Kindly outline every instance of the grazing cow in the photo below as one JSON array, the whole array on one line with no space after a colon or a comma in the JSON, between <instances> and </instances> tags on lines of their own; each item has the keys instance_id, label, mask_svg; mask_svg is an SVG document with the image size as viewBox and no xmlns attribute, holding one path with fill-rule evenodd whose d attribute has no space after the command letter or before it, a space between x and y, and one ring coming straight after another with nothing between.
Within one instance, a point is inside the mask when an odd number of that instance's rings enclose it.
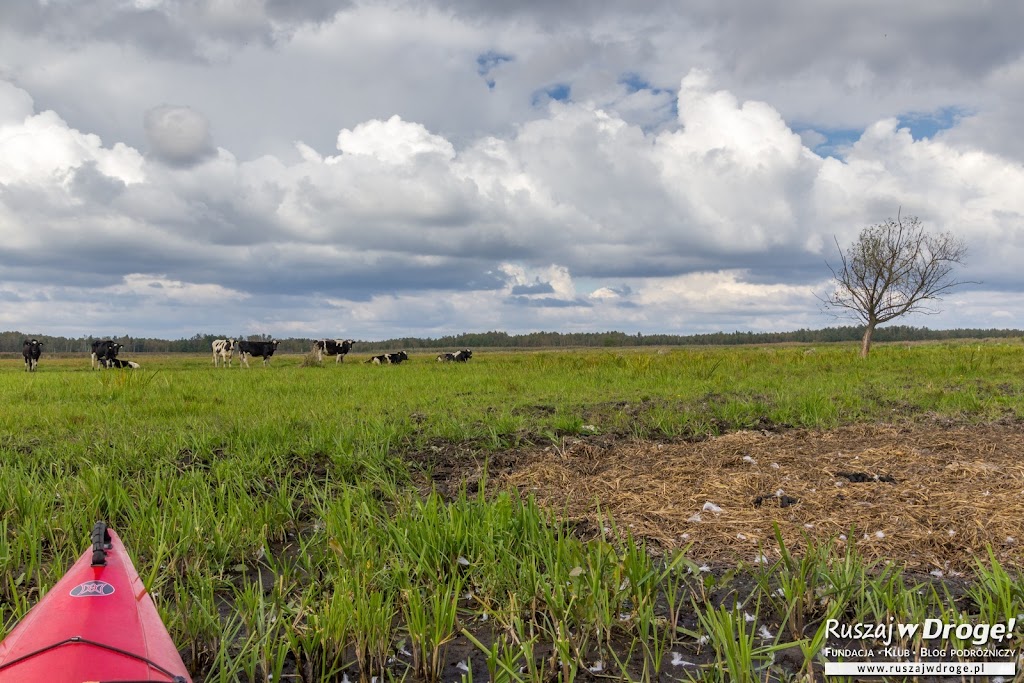
<instances>
[{"instance_id":1,"label":"grazing cow","mask_svg":"<svg viewBox=\"0 0 1024 683\"><path fill-rule=\"evenodd\" d=\"M250 367L248 361L248 357L253 356L257 356L262 357L264 366L268 365L269 359L274 353L280 342L275 340L270 342L258 341L247 341L241 340L236 343L240 358L240 366Z\"/></svg>"},{"instance_id":2,"label":"grazing cow","mask_svg":"<svg viewBox=\"0 0 1024 683\"><path fill-rule=\"evenodd\" d=\"M104 368L133 369L141 368L139 364L135 362L116 358L110 358L102 361Z\"/></svg>"},{"instance_id":3,"label":"grazing cow","mask_svg":"<svg viewBox=\"0 0 1024 683\"><path fill-rule=\"evenodd\" d=\"M345 355L350 351L354 344L354 340L349 339L345 340L335 339L322 339L314 342L312 351L316 353L318 362L322 362L324 354L331 356L336 356L336 363L342 362Z\"/></svg>"},{"instance_id":4,"label":"grazing cow","mask_svg":"<svg viewBox=\"0 0 1024 683\"><path fill-rule=\"evenodd\" d=\"M39 358L41 354L43 343L35 339L23 340L23 354L26 368L26 371L35 371L37 367Z\"/></svg>"},{"instance_id":5,"label":"grazing cow","mask_svg":"<svg viewBox=\"0 0 1024 683\"><path fill-rule=\"evenodd\" d=\"M124 346L111 340L97 340L92 343L92 354L91 352L92 368L97 369L105 366L100 362L102 361L116 358L117 354Z\"/></svg>"},{"instance_id":6,"label":"grazing cow","mask_svg":"<svg viewBox=\"0 0 1024 683\"><path fill-rule=\"evenodd\" d=\"M437 362L467 362L472 356L472 351L469 349L464 349L454 353L448 352L437 356Z\"/></svg>"},{"instance_id":7,"label":"grazing cow","mask_svg":"<svg viewBox=\"0 0 1024 683\"><path fill-rule=\"evenodd\" d=\"M219 362L225 367L231 367L233 351L237 343L234 339L219 339L212 342L213 362L216 368Z\"/></svg>"},{"instance_id":8,"label":"grazing cow","mask_svg":"<svg viewBox=\"0 0 1024 683\"><path fill-rule=\"evenodd\" d=\"M404 351L398 351L400 352L388 353L370 357L372 358L365 362L379 365L384 364L398 364L409 359L408 354Z\"/></svg>"}]
</instances>

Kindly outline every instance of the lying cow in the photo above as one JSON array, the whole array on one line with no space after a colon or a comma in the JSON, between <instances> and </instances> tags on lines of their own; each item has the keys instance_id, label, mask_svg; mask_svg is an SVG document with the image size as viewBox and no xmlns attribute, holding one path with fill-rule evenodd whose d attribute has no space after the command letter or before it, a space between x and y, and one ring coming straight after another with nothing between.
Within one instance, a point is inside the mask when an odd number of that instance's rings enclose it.
<instances>
[{"instance_id":1,"label":"lying cow","mask_svg":"<svg viewBox=\"0 0 1024 683\"><path fill-rule=\"evenodd\" d=\"M379 365L384 364L398 364L409 359L408 354L404 351L398 351L400 352L388 353L375 356L365 362Z\"/></svg>"},{"instance_id":2,"label":"lying cow","mask_svg":"<svg viewBox=\"0 0 1024 683\"><path fill-rule=\"evenodd\" d=\"M322 362L324 355L332 356L336 356L336 363L342 362L345 355L350 351L354 344L354 340L349 339L345 340L335 339L322 339L314 342L312 351L316 354L318 362Z\"/></svg>"},{"instance_id":3,"label":"lying cow","mask_svg":"<svg viewBox=\"0 0 1024 683\"><path fill-rule=\"evenodd\" d=\"M437 362L467 362L472 356L472 351L469 349L464 349L454 353L448 352L437 356Z\"/></svg>"},{"instance_id":4,"label":"lying cow","mask_svg":"<svg viewBox=\"0 0 1024 683\"><path fill-rule=\"evenodd\" d=\"M109 340L97 340L92 342L91 362L94 369L106 366L100 362L103 361L116 358L123 345Z\"/></svg>"},{"instance_id":5,"label":"lying cow","mask_svg":"<svg viewBox=\"0 0 1024 683\"><path fill-rule=\"evenodd\" d=\"M25 369L30 372L36 370L41 353L43 343L35 339L23 340L23 355L25 363Z\"/></svg>"},{"instance_id":6,"label":"lying cow","mask_svg":"<svg viewBox=\"0 0 1024 683\"><path fill-rule=\"evenodd\" d=\"M250 367L248 361L249 356L260 356L263 360L263 365L267 366L270 358L274 353L280 342L276 340L271 342L259 341L238 341L236 345L240 358L240 366Z\"/></svg>"},{"instance_id":7,"label":"lying cow","mask_svg":"<svg viewBox=\"0 0 1024 683\"><path fill-rule=\"evenodd\" d=\"M212 342L213 362L216 368L219 362L225 367L231 366L233 352L237 342L233 339L219 339Z\"/></svg>"},{"instance_id":8,"label":"lying cow","mask_svg":"<svg viewBox=\"0 0 1024 683\"><path fill-rule=\"evenodd\" d=\"M136 369L141 368L139 364L135 362L116 358L111 358L100 361L103 367L113 369Z\"/></svg>"}]
</instances>

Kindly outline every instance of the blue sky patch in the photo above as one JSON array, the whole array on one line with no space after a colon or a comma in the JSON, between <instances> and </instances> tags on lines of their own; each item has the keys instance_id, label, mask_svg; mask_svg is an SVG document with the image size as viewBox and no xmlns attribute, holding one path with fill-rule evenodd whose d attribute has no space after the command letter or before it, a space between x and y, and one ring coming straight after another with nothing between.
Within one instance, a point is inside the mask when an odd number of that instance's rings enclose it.
<instances>
[{"instance_id":1,"label":"blue sky patch","mask_svg":"<svg viewBox=\"0 0 1024 683\"><path fill-rule=\"evenodd\" d=\"M618 83L625 85L630 92L637 92L641 90L655 90L651 87L650 83L635 73L624 73L619 79Z\"/></svg>"},{"instance_id":2,"label":"blue sky patch","mask_svg":"<svg viewBox=\"0 0 1024 683\"><path fill-rule=\"evenodd\" d=\"M805 145L821 157L833 157L839 159L845 159L847 150L863 135L863 129L821 129L795 125L791 128L801 136ZM825 140L813 141L809 140L815 133L822 136Z\"/></svg>"},{"instance_id":3,"label":"blue sky patch","mask_svg":"<svg viewBox=\"0 0 1024 683\"><path fill-rule=\"evenodd\" d=\"M620 76L618 82L626 87L631 94L645 89L658 94L662 93L671 92L667 89L661 88L654 86L640 75L633 72L626 72Z\"/></svg>"},{"instance_id":4,"label":"blue sky patch","mask_svg":"<svg viewBox=\"0 0 1024 683\"><path fill-rule=\"evenodd\" d=\"M624 86L629 94L647 91L655 95L672 95L668 100L668 106L664 108L664 119L658 124L650 124L643 126L646 133L656 129L661 123L678 120L678 105L677 94L675 90L655 86L635 72L625 72L618 78L618 83Z\"/></svg>"},{"instance_id":5,"label":"blue sky patch","mask_svg":"<svg viewBox=\"0 0 1024 683\"><path fill-rule=\"evenodd\" d=\"M941 131L952 128L963 118L971 114L965 108L950 106L927 112L909 112L898 116L898 129L907 128L915 141L932 138ZM847 149L860 139L864 129L825 129L793 123L790 127L800 134L807 146L822 157L832 157L845 160ZM824 140L816 139L816 134L823 136Z\"/></svg>"},{"instance_id":6,"label":"blue sky patch","mask_svg":"<svg viewBox=\"0 0 1024 683\"><path fill-rule=\"evenodd\" d=\"M963 108L951 106L928 112L911 112L903 114L898 117L898 128L908 128L915 141L934 137L937 133L953 127L963 118L970 113Z\"/></svg>"},{"instance_id":7,"label":"blue sky patch","mask_svg":"<svg viewBox=\"0 0 1024 683\"><path fill-rule=\"evenodd\" d=\"M557 83L538 90L533 93L531 100L533 106L543 103L549 100L566 101L570 100L571 90L571 86L566 83Z\"/></svg>"},{"instance_id":8,"label":"blue sky patch","mask_svg":"<svg viewBox=\"0 0 1024 683\"><path fill-rule=\"evenodd\" d=\"M478 74L484 77L489 89L495 88L495 81L490 75L491 71L502 64L514 60L514 56L501 53L491 50L478 55L476 61Z\"/></svg>"}]
</instances>

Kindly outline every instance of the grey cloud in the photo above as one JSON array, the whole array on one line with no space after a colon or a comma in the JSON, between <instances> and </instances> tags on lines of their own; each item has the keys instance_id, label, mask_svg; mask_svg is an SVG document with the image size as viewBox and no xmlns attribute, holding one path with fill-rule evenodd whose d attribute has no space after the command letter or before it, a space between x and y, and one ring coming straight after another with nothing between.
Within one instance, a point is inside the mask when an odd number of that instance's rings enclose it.
<instances>
[{"instance_id":1,"label":"grey cloud","mask_svg":"<svg viewBox=\"0 0 1024 683\"><path fill-rule=\"evenodd\" d=\"M544 282L537 282L533 284L517 285L512 287L511 292L514 295L526 295L547 294L554 293L554 289L550 283Z\"/></svg>"},{"instance_id":2,"label":"grey cloud","mask_svg":"<svg viewBox=\"0 0 1024 683\"><path fill-rule=\"evenodd\" d=\"M98 39L116 44L132 44L141 51L162 58L177 59L192 61L199 58L198 44L193 33L164 13L153 9L121 10L104 17L101 22L96 26L92 35Z\"/></svg>"},{"instance_id":3,"label":"grey cloud","mask_svg":"<svg viewBox=\"0 0 1024 683\"><path fill-rule=\"evenodd\" d=\"M62 59L68 44L79 45L86 58L92 41L134 45L144 53L189 64L158 63L160 88L143 85L139 89L170 92L177 101L200 102L218 131L218 142L243 157L259 155L270 144L285 146L298 137L329 151L339 126L398 113L458 141L485 133L502 134L535 115L530 96L553 83L566 83L577 100L591 100L647 127L657 127L673 112L666 91L676 91L681 73L693 65L706 65L721 75L723 85L743 96L771 101L786 117L820 129L863 126L880 117L989 100L998 108L1004 89L993 93L988 80L1023 54L1016 28L1024 23L1024 4L1003 2L995 8L969 3L822 3L811 0L771 3L652 0L633 4L589 1L502 3L473 0L441 0L393 4L396 25L421 11L455 12L455 46L428 35L390 45L362 35L345 42L366 59L353 59L345 49L320 46L292 51L274 41L310 23L326 23L351 7L345 0L305 2L269 0L225 17L213 12L214 4L195 0L161 5L149 10L96 0L68 3L16 0L0 3L9 20L0 24L52 39L52 54L26 55L26 63ZM69 65L64 76L48 73L30 77L42 105L58 107L106 140L132 139L131 121L111 119L107 100L99 110L94 89L73 86L87 79ZM639 105L621 86L650 83L642 98L658 98L657 111ZM116 94L117 103L143 108L131 91ZM206 60L210 79L196 78L196 59ZM95 79L96 63L81 58L81 70ZM119 73L134 74L140 65L118 64ZM226 50L207 49L210 41L226 41ZM1013 111L998 120L1012 131ZM392 74L402 74L402 88L392 87ZM47 47L32 41L24 46L34 52ZM252 41L250 49L239 51L230 47ZM239 102L248 108L243 117L235 113ZM480 78L499 82L489 91ZM490 69L508 54L516 59ZM309 83L331 83L327 88L310 88ZM985 39L964 39L964 30Z\"/></svg>"},{"instance_id":4,"label":"grey cloud","mask_svg":"<svg viewBox=\"0 0 1024 683\"><path fill-rule=\"evenodd\" d=\"M554 297L547 297L535 298L523 296L511 296L506 299L507 302L519 306L539 308L565 308L574 307L591 308L592 304L582 299L562 299Z\"/></svg>"},{"instance_id":5,"label":"grey cloud","mask_svg":"<svg viewBox=\"0 0 1024 683\"><path fill-rule=\"evenodd\" d=\"M145 130L150 147L150 153L158 159L171 165L185 167L193 165L213 156L215 151L210 134L208 122L203 115L189 107L166 105L147 110L144 119Z\"/></svg>"},{"instance_id":6,"label":"grey cloud","mask_svg":"<svg viewBox=\"0 0 1024 683\"><path fill-rule=\"evenodd\" d=\"M818 68L845 68L859 60L880 78L889 79L895 74L917 71L916 83L925 72L937 78L975 77L1016 59L1023 51L1017 27L1024 23L1024 5L1008 2L1000 3L998 12L956 2L893 3L876 0L866 3L825 3L809 0L780 3L753 3L740 0L695 4L687 14L697 23L714 29L718 55L742 77L779 77Z\"/></svg>"},{"instance_id":7,"label":"grey cloud","mask_svg":"<svg viewBox=\"0 0 1024 683\"><path fill-rule=\"evenodd\" d=\"M207 61L210 56L209 43L223 42L238 45L254 42L270 46L297 27L328 21L340 11L351 6L350 0L266 0L248 3L212 3L207 0L184 0L158 4L152 7L135 7L128 3L113 3L102 0L77 0L73 2L45 2L41 0L5 0L0 6L0 23L30 34L40 34L68 43L82 45L95 42L133 45L145 54L188 62Z\"/></svg>"},{"instance_id":8,"label":"grey cloud","mask_svg":"<svg viewBox=\"0 0 1024 683\"><path fill-rule=\"evenodd\" d=\"M171 242L147 240L131 234L91 234L84 232L79 239L55 245L46 251L26 252L0 247L0 257L5 265L0 270L1 280L46 284L58 283L90 288L116 285L130 273L165 273L173 279L198 283L214 283L255 296L286 295L316 297L327 296L363 302L377 295L399 295L433 290L447 292L499 290L507 285L505 279L491 271L491 262L471 259L443 259L433 264L418 264L401 254L366 255L358 252L339 254L328 252L295 254L276 245L266 245L249 248L205 248L199 244L185 246Z\"/></svg>"},{"instance_id":9,"label":"grey cloud","mask_svg":"<svg viewBox=\"0 0 1024 683\"><path fill-rule=\"evenodd\" d=\"M266 0L266 7L268 15L277 20L293 25L308 23L321 23L330 19L344 9L351 7L353 3L349 0L305 0L299 3L292 0Z\"/></svg>"},{"instance_id":10,"label":"grey cloud","mask_svg":"<svg viewBox=\"0 0 1024 683\"><path fill-rule=\"evenodd\" d=\"M569 24L575 27L621 13L623 5L612 0L562 0L556 3L545 0L521 0L517 2L495 2L488 0L438 0L420 2L421 5L436 6L449 9L474 20L525 20L547 29L557 29ZM678 4L659 0L634 0L630 5L637 13L667 12L673 14L679 13Z\"/></svg>"},{"instance_id":11,"label":"grey cloud","mask_svg":"<svg viewBox=\"0 0 1024 683\"><path fill-rule=\"evenodd\" d=\"M28 35L40 35L67 45L79 47L93 43L106 42L133 45L145 53L163 57L191 60L197 56L194 32L164 12L154 9L135 8L129 5L112 3L101 0L77 0L73 2L42 2L38 0L11 0L0 5L0 25L15 28Z\"/></svg>"},{"instance_id":12,"label":"grey cloud","mask_svg":"<svg viewBox=\"0 0 1024 683\"><path fill-rule=\"evenodd\" d=\"M72 191L81 198L88 200L93 200L103 203L109 203L124 192L126 186L124 182L119 179L108 176L99 171L95 162L90 161L85 163L74 171L72 186Z\"/></svg>"}]
</instances>

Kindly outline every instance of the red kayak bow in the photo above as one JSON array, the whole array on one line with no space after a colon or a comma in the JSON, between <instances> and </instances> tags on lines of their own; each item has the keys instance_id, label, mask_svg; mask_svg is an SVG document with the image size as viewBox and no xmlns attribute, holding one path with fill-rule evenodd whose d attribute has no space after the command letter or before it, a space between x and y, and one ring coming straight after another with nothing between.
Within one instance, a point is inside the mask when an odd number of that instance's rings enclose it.
<instances>
[{"instance_id":1,"label":"red kayak bow","mask_svg":"<svg viewBox=\"0 0 1024 683\"><path fill-rule=\"evenodd\" d=\"M167 683L191 683L180 656L159 616L155 606L117 535L102 522L97 522L92 531L92 545L64 576L20 622L0 644L0 683L27 682L78 683L92 682L117 683L160 681Z\"/></svg>"}]
</instances>

